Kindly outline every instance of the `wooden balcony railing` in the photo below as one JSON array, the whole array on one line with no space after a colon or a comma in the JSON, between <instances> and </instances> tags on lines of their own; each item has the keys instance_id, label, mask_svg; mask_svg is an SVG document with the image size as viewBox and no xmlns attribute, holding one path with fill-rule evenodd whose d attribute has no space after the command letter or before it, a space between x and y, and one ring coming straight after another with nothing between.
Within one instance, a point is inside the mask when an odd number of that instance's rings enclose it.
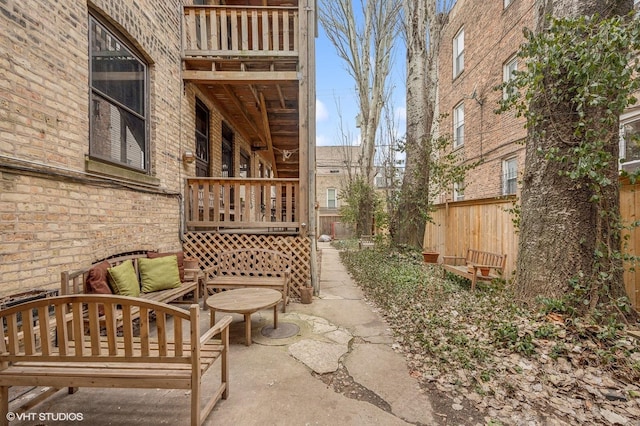
<instances>
[{"instance_id":1,"label":"wooden balcony railing","mask_svg":"<svg viewBox=\"0 0 640 426\"><path fill-rule=\"evenodd\" d=\"M189 230L230 228L237 229L253 229L262 228L266 230L291 229L299 228L300 220L296 206L299 199L299 179L239 178L187 178L186 182L185 195L185 205L186 225Z\"/></svg>"},{"instance_id":2,"label":"wooden balcony railing","mask_svg":"<svg viewBox=\"0 0 640 426\"><path fill-rule=\"evenodd\" d=\"M184 7L183 53L185 57L220 56L244 57L261 56L297 56L298 50L297 30L298 26L298 9L294 7L267 7L196 5Z\"/></svg>"}]
</instances>

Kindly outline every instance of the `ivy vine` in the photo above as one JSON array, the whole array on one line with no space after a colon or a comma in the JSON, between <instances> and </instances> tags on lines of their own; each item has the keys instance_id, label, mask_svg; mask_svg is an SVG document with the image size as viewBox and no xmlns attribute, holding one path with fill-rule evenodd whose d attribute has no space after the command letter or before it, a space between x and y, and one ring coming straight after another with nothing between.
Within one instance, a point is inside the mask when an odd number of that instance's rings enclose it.
<instances>
[{"instance_id":1,"label":"ivy vine","mask_svg":"<svg viewBox=\"0 0 640 426\"><path fill-rule=\"evenodd\" d=\"M555 136L570 135L552 147L538 148L538 154L547 160L563 163L559 173L569 178L576 188L588 187L591 201L598 211L598 229L605 229L596 243L591 277L583 277L580 270L573 284L574 296L581 295L581 302L589 304L592 309L599 297L594 297L594 291L605 296L613 284L615 268L622 268L622 260L636 260L622 254L612 241L619 241L624 228L618 210L610 205L606 196L614 185L620 185L615 172L618 168L619 117L626 108L636 103L635 95L640 89L640 21L633 16L603 18L596 15L573 18L547 18L548 27L538 34L525 29L525 41L518 54L525 68L514 72L513 78L496 88L507 94L500 102L498 113L513 109L517 117L524 117L530 138L545 138L548 132L553 132ZM567 107L561 116L556 114L559 105ZM571 127L571 132L565 131L568 122ZM533 102L537 108L529 108ZM635 180L637 173L630 179Z\"/></svg>"}]
</instances>

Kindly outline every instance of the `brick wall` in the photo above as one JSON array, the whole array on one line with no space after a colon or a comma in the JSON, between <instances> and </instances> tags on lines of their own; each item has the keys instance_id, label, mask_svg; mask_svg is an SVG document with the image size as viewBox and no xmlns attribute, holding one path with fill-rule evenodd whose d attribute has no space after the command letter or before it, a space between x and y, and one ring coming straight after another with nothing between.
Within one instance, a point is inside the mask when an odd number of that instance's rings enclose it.
<instances>
[{"instance_id":1,"label":"brick wall","mask_svg":"<svg viewBox=\"0 0 640 426\"><path fill-rule=\"evenodd\" d=\"M482 159L482 164L466 174L464 200L495 197L502 195L502 164L505 159L518 157L518 170L520 174L524 166L524 146L516 143L527 135L522 120L515 118L511 112L498 115L494 114L503 92L492 89L503 81L503 66L517 51L519 46L524 40L522 33L524 27L532 28L534 15L533 0L515 0L504 10L502 1L458 0L451 12L449 22L445 29L439 56L439 112L446 115L441 125L441 132L451 135L453 131L453 110L460 102L464 102L465 130L464 145L458 151L464 161L472 163ZM464 27L464 70L454 80L452 67L453 59L453 37ZM452 198L452 191L441 196L440 201Z\"/></svg>"},{"instance_id":2,"label":"brick wall","mask_svg":"<svg viewBox=\"0 0 640 426\"><path fill-rule=\"evenodd\" d=\"M113 254L141 249L176 250L180 248L180 197L185 177L194 175L194 166L182 164L182 152L194 149L194 120L195 90L181 81L180 42L181 1L174 0L93 0L94 13L117 29L149 63L149 109L150 173L143 182L126 177L98 174L87 169L89 130L88 10L86 1L8 0L0 3L0 102L0 296L35 288L59 288L60 271L77 268ZM221 114L210 104L212 111L212 135L220 135ZM213 172L219 171L219 149L212 143Z\"/></svg>"},{"instance_id":3,"label":"brick wall","mask_svg":"<svg viewBox=\"0 0 640 426\"><path fill-rule=\"evenodd\" d=\"M348 163L352 169L351 173L355 173L354 165L357 161L360 150L359 146L352 147L342 146L320 146L316 148L316 200L319 204L319 208L323 209L327 207L327 190L330 188L335 188L337 192L337 206L340 207L343 203L339 198L339 193L348 184L349 176L348 178L349 170L345 163Z\"/></svg>"}]
</instances>

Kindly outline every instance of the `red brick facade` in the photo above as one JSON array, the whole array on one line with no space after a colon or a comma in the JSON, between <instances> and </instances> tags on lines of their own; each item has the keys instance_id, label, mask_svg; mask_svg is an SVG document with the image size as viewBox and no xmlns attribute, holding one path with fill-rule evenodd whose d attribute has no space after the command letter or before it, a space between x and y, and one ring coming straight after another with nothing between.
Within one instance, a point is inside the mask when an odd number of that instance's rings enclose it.
<instances>
[{"instance_id":1,"label":"red brick facade","mask_svg":"<svg viewBox=\"0 0 640 426\"><path fill-rule=\"evenodd\" d=\"M481 164L466 174L465 179L464 200L491 198L505 195L505 161L516 158L518 175L524 166L524 145L516 143L526 136L522 119L516 119L511 111L500 115L495 114L502 91L493 89L503 82L503 68L516 53L520 44L524 41L523 28L532 28L534 15L533 0L514 0L504 9L502 1L458 0L451 12L444 34L439 55L439 113L445 115L440 127L441 134L454 135L454 110L458 105L464 104L464 143L457 150L466 163L473 163L481 159ZM464 30L464 68L454 79L453 72L454 37ZM444 202L446 197L450 200L455 200L452 188L437 201Z\"/></svg>"}]
</instances>

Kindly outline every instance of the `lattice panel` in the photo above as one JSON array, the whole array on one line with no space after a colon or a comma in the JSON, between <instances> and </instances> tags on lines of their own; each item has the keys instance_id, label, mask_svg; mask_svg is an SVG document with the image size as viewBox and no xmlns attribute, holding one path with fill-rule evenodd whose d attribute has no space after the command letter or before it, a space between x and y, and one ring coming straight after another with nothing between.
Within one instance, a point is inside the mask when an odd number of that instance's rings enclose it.
<instances>
[{"instance_id":1,"label":"lattice panel","mask_svg":"<svg viewBox=\"0 0 640 426\"><path fill-rule=\"evenodd\" d=\"M292 262L291 297L300 297L300 288L310 279L311 245L310 239L306 237L245 234L224 234L208 232L186 232L183 244L184 255L198 258L202 269L214 266L214 258L216 253L235 249L248 248L260 248L280 251L290 256Z\"/></svg>"}]
</instances>

